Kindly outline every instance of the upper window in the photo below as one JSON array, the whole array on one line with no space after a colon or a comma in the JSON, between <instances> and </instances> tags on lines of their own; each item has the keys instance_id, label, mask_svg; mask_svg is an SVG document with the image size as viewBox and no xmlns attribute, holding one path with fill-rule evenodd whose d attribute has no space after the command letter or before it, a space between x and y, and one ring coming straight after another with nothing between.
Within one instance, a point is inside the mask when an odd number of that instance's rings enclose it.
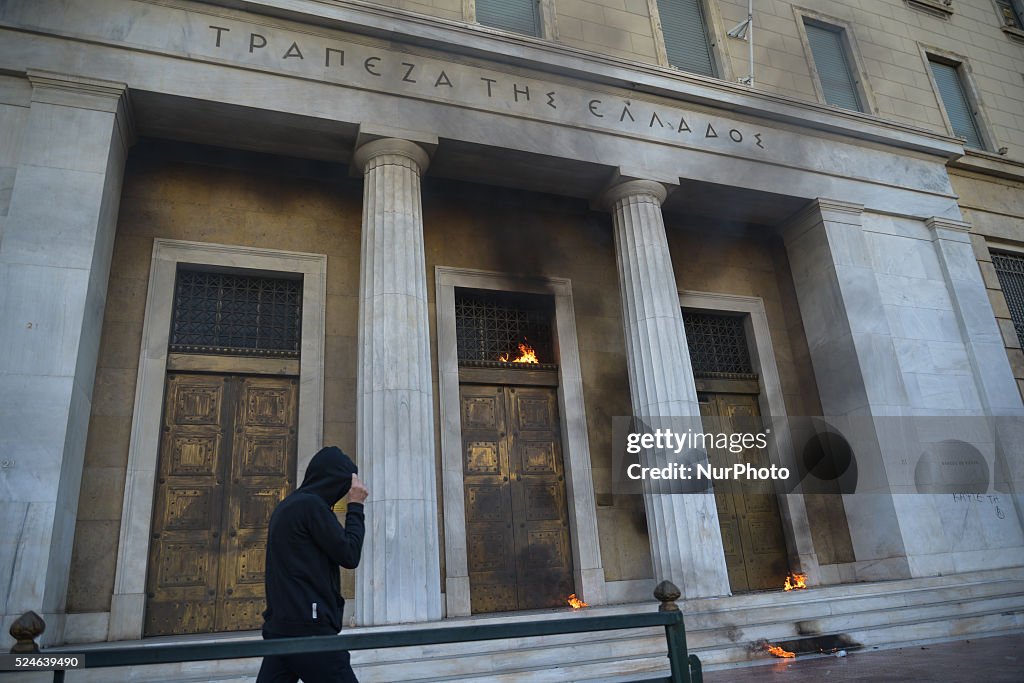
<instances>
[{"instance_id":1,"label":"upper window","mask_svg":"<svg viewBox=\"0 0 1024 683\"><path fill-rule=\"evenodd\" d=\"M805 20L804 26L814 65L825 101L831 105L857 111L865 111L862 98L858 89L858 80L855 76L845 42L843 29Z\"/></svg>"},{"instance_id":2,"label":"upper window","mask_svg":"<svg viewBox=\"0 0 1024 683\"><path fill-rule=\"evenodd\" d=\"M554 363L554 356L552 316L553 312L551 297L530 294L457 288L455 294L457 353L460 364L486 367L513 363L526 365Z\"/></svg>"},{"instance_id":3,"label":"upper window","mask_svg":"<svg viewBox=\"0 0 1024 683\"><path fill-rule=\"evenodd\" d=\"M484 25L516 32L533 36L541 36L541 20L538 0L476 0L475 5L476 22Z\"/></svg>"},{"instance_id":4,"label":"upper window","mask_svg":"<svg viewBox=\"0 0 1024 683\"><path fill-rule=\"evenodd\" d=\"M965 140L964 145L983 150L985 146L978 121L978 113L968 94L962 77L960 65L940 61L929 55L929 64L947 116L955 134Z\"/></svg>"},{"instance_id":5,"label":"upper window","mask_svg":"<svg viewBox=\"0 0 1024 683\"><path fill-rule=\"evenodd\" d=\"M294 357L298 358L300 353L302 280L187 269L183 268L177 272L170 339L170 351L175 352Z\"/></svg>"},{"instance_id":6,"label":"upper window","mask_svg":"<svg viewBox=\"0 0 1024 683\"><path fill-rule=\"evenodd\" d=\"M685 333L694 375L698 377L724 377L741 378L755 377L750 355L743 317L734 315L682 310Z\"/></svg>"},{"instance_id":7,"label":"upper window","mask_svg":"<svg viewBox=\"0 0 1024 683\"><path fill-rule=\"evenodd\" d=\"M1024 29L1024 3L1020 0L996 0L996 4L1000 12L1001 18L1004 26L1019 29Z\"/></svg>"},{"instance_id":8,"label":"upper window","mask_svg":"<svg viewBox=\"0 0 1024 683\"><path fill-rule=\"evenodd\" d=\"M703 0L656 0L669 64L684 71L712 76L715 75L711 47L704 15Z\"/></svg>"}]
</instances>

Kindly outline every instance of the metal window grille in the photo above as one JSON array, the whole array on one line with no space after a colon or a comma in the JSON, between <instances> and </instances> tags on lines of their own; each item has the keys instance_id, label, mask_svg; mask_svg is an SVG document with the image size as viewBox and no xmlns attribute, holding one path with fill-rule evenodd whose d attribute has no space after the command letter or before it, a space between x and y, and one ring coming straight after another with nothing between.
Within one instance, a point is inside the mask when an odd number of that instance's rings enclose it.
<instances>
[{"instance_id":1,"label":"metal window grille","mask_svg":"<svg viewBox=\"0 0 1024 683\"><path fill-rule=\"evenodd\" d=\"M301 280L288 279L182 269L177 274L170 346L172 352L209 353L299 358L301 323Z\"/></svg>"},{"instance_id":2,"label":"metal window grille","mask_svg":"<svg viewBox=\"0 0 1024 683\"><path fill-rule=\"evenodd\" d=\"M515 358L519 355L519 344L524 342L534 349L540 364L552 364L554 360L550 301L545 297L499 292L486 292L478 290L456 289L456 320L457 354L460 363L473 365L499 363L502 357Z\"/></svg>"},{"instance_id":3,"label":"metal window grille","mask_svg":"<svg viewBox=\"0 0 1024 683\"><path fill-rule=\"evenodd\" d=\"M1010 254L992 254L993 262L1001 288L1008 306L1016 332L1022 346L1024 346L1024 257Z\"/></svg>"},{"instance_id":4,"label":"metal window grille","mask_svg":"<svg viewBox=\"0 0 1024 683\"><path fill-rule=\"evenodd\" d=\"M756 378L753 369L744 326L744 318L737 316L683 311L684 326L694 375L701 377Z\"/></svg>"}]
</instances>

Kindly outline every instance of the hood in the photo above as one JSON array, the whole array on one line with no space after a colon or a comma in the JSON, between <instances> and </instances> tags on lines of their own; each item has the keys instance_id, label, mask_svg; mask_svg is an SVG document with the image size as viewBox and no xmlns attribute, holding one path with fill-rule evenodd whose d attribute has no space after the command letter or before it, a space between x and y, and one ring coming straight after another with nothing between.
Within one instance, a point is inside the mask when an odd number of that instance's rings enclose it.
<instances>
[{"instance_id":1,"label":"hood","mask_svg":"<svg viewBox=\"0 0 1024 683\"><path fill-rule=\"evenodd\" d=\"M335 446L330 446L322 449L312 458L307 468L303 482L299 489L304 492L316 494L332 506L345 496L351 487L352 476L358 472L358 468L350 458L339 448Z\"/></svg>"}]
</instances>

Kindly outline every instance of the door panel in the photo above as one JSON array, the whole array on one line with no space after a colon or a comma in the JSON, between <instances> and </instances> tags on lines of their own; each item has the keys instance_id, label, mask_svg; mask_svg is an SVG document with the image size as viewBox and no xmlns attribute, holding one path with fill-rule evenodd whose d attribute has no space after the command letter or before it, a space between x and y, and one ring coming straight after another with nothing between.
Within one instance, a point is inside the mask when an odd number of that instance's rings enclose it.
<instances>
[{"instance_id":1,"label":"door panel","mask_svg":"<svg viewBox=\"0 0 1024 683\"><path fill-rule=\"evenodd\" d=\"M505 394L499 386L463 386L461 390L461 412L463 443L463 468L467 538L467 556L471 587L471 608L473 613L501 611L516 603L516 553L512 514L511 485L509 479L508 447L505 414Z\"/></svg>"},{"instance_id":2,"label":"door panel","mask_svg":"<svg viewBox=\"0 0 1024 683\"><path fill-rule=\"evenodd\" d=\"M163 434L159 461L146 604L145 635L159 635L259 629L264 602L263 580L266 531L271 511L294 485L297 402L296 381L290 378L211 375L175 373L168 375Z\"/></svg>"},{"instance_id":3,"label":"door panel","mask_svg":"<svg viewBox=\"0 0 1024 683\"><path fill-rule=\"evenodd\" d=\"M777 498L770 480L745 480L738 482L724 480L715 482L715 493L730 584L733 592L777 588L781 588L788 572L788 558ZM759 416L757 396L741 394L698 394L706 431L730 433L750 431L751 418ZM718 468L747 462L756 467L770 467L769 455L762 449L752 448L739 453L731 453L726 449L709 449L710 463Z\"/></svg>"},{"instance_id":4,"label":"door panel","mask_svg":"<svg viewBox=\"0 0 1024 683\"><path fill-rule=\"evenodd\" d=\"M467 547L471 590L471 608L474 613L559 606L574 589L563 468L555 391L551 388L462 385L461 390Z\"/></svg>"},{"instance_id":5,"label":"door panel","mask_svg":"<svg viewBox=\"0 0 1024 683\"><path fill-rule=\"evenodd\" d=\"M557 395L555 389L547 387L504 387L512 428L509 435L513 512L517 557L518 609L528 609L561 606L574 590L560 434L557 412Z\"/></svg>"}]
</instances>

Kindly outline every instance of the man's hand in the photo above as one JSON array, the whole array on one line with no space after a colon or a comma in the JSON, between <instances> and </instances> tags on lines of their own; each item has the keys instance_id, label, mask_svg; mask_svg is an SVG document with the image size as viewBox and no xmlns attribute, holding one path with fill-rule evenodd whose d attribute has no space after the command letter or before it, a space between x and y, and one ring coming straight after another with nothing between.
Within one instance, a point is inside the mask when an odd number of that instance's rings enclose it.
<instances>
[{"instance_id":1,"label":"man's hand","mask_svg":"<svg viewBox=\"0 0 1024 683\"><path fill-rule=\"evenodd\" d=\"M357 475L353 475L351 486L348 496L349 503L363 503L367 498L369 494L368 490L366 487Z\"/></svg>"}]
</instances>

